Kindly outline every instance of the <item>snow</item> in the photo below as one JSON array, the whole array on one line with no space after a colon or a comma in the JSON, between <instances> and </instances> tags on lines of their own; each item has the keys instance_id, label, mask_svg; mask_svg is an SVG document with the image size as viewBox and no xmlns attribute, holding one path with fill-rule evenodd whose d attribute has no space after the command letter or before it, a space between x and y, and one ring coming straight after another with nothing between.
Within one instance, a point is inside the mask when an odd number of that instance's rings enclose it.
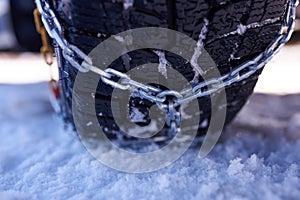
<instances>
[{"instance_id":1,"label":"snow","mask_svg":"<svg viewBox=\"0 0 300 200\"><path fill-rule=\"evenodd\" d=\"M204 44L204 40L206 39L206 34L207 36L209 22L208 19L205 18L204 21L204 23L198 38L197 45L195 48L194 53L192 57L190 62L192 66L195 73L195 75L192 81L190 82L195 83L197 83L199 76L204 74L204 72L200 66L199 67L198 60L199 58L202 53L203 48Z\"/></svg>"},{"instance_id":2,"label":"snow","mask_svg":"<svg viewBox=\"0 0 300 200\"><path fill-rule=\"evenodd\" d=\"M62 122L54 114L48 101L47 83L37 83L24 85L0 85L0 196L0 200L13 199L133 199L191 199L296 199L300 196L300 145L299 122L300 108L299 95L280 96L276 95L256 94L241 113L235 123L230 126L219 143L208 157L201 160L197 156L199 152L199 146L194 146L178 160L170 166L156 172L141 174L132 174L119 172L104 166L88 154L77 137L70 131L64 130ZM293 138L287 137L285 132L290 132Z\"/></svg>"},{"instance_id":3,"label":"snow","mask_svg":"<svg viewBox=\"0 0 300 200\"><path fill-rule=\"evenodd\" d=\"M300 193L300 153L300 104L299 53L300 45L286 45L265 69L256 87L256 91L264 94L255 94L223 136L219 143L209 155L201 161L198 157L200 146L195 146L175 163L168 167L156 172L144 174L130 174L119 172L104 166L89 155L78 139L72 132L64 130L62 123L53 112L48 100L48 89L46 83L35 83L49 79L48 69L39 55L26 54L13 56L0 54L0 177L0 199L91 199L179 199L238 199L299 199ZM24 85L15 85L20 82Z\"/></svg>"},{"instance_id":4,"label":"snow","mask_svg":"<svg viewBox=\"0 0 300 200\"><path fill-rule=\"evenodd\" d=\"M134 3L134 0L124 0L123 2L123 6L125 10L126 10L132 7Z\"/></svg>"},{"instance_id":5,"label":"snow","mask_svg":"<svg viewBox=\"0 0 300 200\"><path fill-rule=\"evenodd\" d=\"M133 107L130 115L130 118L132 122L144 122L146 121L145 118L147 116L138 109L139 108Z\"/></svg>"},{"instance_id":6,"label":"snow","mask_svg":"<svg viewBox=\"0 0 300 200\"><path fill-rule=\"evenodd\" d=\"M160 50L154 50L153 52L159 57L159 61L158 70L166 79L168 78L167 73L167 66L171 66L171 65L167 60L165 56L165 52Z\"/></svg>"},{"instance_id":7,"label":"snow","mask_svg":"<svg viewBox=\"0 0 300 200\"><path fill-rule=\"evenodd\" d=\"M280 18L269 18L271 19L267 19L261 22L255 22L245 25L241 24L237 25L237 29L236 30L225 34L219 37L220 38L226 37L230 35L234 35L237 34L242 35L249 29L260 27L270 24L272 24L280 20Z\"/></svg>"},{"instance_id":8,"label":"snow","mask_svg":"<svg viewBox=\"0 0 300 200\"><path fill-rule=\"evenodd\" d=\"M246 32L247 28L247 27L242 24L240 24L237 26L237 30L236 30L239 35L242 35Z\"/></svg>"}]
</instances>

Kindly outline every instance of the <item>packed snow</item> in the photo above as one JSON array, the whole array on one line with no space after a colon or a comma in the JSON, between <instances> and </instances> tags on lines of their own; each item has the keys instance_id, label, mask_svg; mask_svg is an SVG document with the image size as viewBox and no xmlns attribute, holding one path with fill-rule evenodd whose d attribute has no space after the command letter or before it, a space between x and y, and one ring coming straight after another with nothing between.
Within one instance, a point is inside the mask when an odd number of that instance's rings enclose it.
<instances>
[{"instance_id":1,"label":"packed snow","mask_svg":"<svg viewBox=\"0 0 300 200\"><path fill-rule=\"evenodd\" d=\"M192 81L194 83L198 81L199 76L204 74L204 73L203 69L199 66L198 61L199 58L202 53L204 44L204 40L206 39L206 34L207 36L209 22L208 19L205 18L204 21L204 23L198 38L197 45L194 50L194 53L192 57L190 62L192 66L195 73L195 75Z\"/></svg>"},{"instance_id":2,"label":"packed snow","mask_svg":"<svg viewBox=\"0 0 300 200\"><path fill-rule=\"evenodd\" d=\"M132 7L134 3L134 0L124 0L123 2L123 6L125 10L126 10Z\"/></svg>"},{"instance_id":3,"label":"packed snow","mask_svg":"<svg viewBox=\"0 0 300 200\"><path fill-rule=\"evenodd\" d=\"M225 34L219 37L220 38L226 37L230 35L234 35L236 34L243 35L246 31L248 29L260 27L270 24L272 24L280 20L280 18L270 18L272 19L267 19L261 22L256 22L246 25L240 24L238 25L236 30Z\"/></svg>"},{"instance_id":4,"label":"packed snow","mask_svg":"<svg viewBox=\"0 0 300 200\"><path fill-rule=\"evenodd\" d=\"M159 61L158 70L166 79L168 78L167 73L167 66L171 66L171 65L167 60L165 56L165 52L160 50L154 50L153 52L159 57Z\"/></svg>"},{"instance_id":5,"label":"packed snow","mask_svg":"<svg viewBox=\"0 0 300 200\"><path fill-rule=\"evenodd\" d=\"M19 85L0 85L0 196L0 200L14 199L135 199L197 199L298 199L300 195L300 139L299 129L300 125L300 96L296 94L287 96L269 95L254 95L250 102L240 114L236 121L232 124L209 156L201 160L197 156L199 152L198 146L194 146L178 160L168 167L155 172L142 174L132 174L115 171L103 165L88 154L75 134L63 128L63 124L53 112L48 100L48 91L46 82L37 84Z\"/></svg>"}]
</instances>

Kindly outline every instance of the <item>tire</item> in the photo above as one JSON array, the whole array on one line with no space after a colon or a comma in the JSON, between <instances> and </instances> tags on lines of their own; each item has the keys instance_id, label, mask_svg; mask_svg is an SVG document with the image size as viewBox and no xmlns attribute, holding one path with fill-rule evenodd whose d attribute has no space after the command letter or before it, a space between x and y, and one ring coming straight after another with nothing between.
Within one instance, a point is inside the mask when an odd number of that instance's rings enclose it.
<instances>
[{"instance_id":1,"label":"tire","mask_svg":"<svg viewBox=\"0 0 300 200\"><path fill-rule=\"evenodd\" d=\"M30 51L37 52L39 51L42 44L40 37L36 30L33 16L33 12L35 7L34 1L30 0L10 0L10 10L11 20L14 32L14 34L18 44L18 46L11 50L20 51Z\"/></svg>"},{"instance_id":2,"label":"tire","mask_svg":"<svg viewBox=\"0 0 300 200\"><path fill-rule=\"evenodd\" d=\"M72 44L77 46L87 54L101 42L110 36L129 29L144 27L163 27L179 31L194 39L198 40L200 34L206 25L207 31L203 40L204 47L214 60L222 74L226 73L265 50L279 32L287 6L287 0L233 0L229 1L217 0L134 0L133 6L125 10L122 2L113 0L92 0L88 1L84 0L52 0L52 4L64 28L64 37ZM252 94L259 75L262 69L244 81L233 84L226 88L227 102L226 124L230 123L247 101L248 97ZM73 124L72 109L72 98L73 86L77 71L61 55L61 51L58 47L56 52L59 59L60 81L61 92L60 103L63 116L65 121ZM120 132L114 120L111 110L110 98L112 93L112 88L99 81L95 102L100 125L111 138L117 138L119 133L127 139L133 139ZM109 66L124 73L141 64L150 62L158 63L158 57L150 48L129 53L131 60L127 61L122 57ZM187 80L192 81L194 77L194 72L191 65L178 56L165 51L166 58L172 66L176 66L176 70L180 72ZM198 131L199 136L205 134L209 123L210 115L210 97L198 98L201 116ZM144 101L137 106L142 112L146 112L150 102ZM85 110L84 105L79 103L78 109L83 115L92 114ZM132 99L131 103L141 102L136 99ZM164 135L167 127L158 134ZM84 87L88 87L87 83L80 89L84 92ZM201 76L198 81L202 81Z\"/></svg>"}]
</instances>

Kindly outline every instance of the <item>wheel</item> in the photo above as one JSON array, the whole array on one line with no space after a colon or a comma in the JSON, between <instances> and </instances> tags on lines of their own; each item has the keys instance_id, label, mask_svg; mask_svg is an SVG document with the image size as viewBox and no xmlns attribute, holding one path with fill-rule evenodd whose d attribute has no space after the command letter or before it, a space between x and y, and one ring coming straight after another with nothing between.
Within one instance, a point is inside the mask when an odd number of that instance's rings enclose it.
<instances>
[{"instance_id":1,"label":"wheel","mask_svg":"<svg viewBox=\"0 0 300 200\"><path fill-rule=\"evenodd\" d=\"M178 31L202 43L204 47L216 63L221 74L225 74L245 62L253 58L265 50L279 32L287 6L287 0L177 0L137 0L124 2L112 0L90 0L87 4L86 0L52 0L52 5L63 26L64 36L71 44L77 46L87 54L100 43L111 36L126 30L143 27L163 27ZM112 114L110 102L113 88L100 81L95 95L96 110L99 123L110 138L121 138L130 140L135 139L120 132ZM61 95L60 100L61 110L65 121L73 124L72 98L73 86L78 71L61 55L61 49L57 48L56 52L59 62ZM248 98L252 93L262 69L242 82L235 83L226 88L227 102L226 124L230 123L246 102ZM145 49L127 53L112 63L110 67L122 72L126 72L144 63L159 63L159 57L156 51L152 49ZM187 108L187 112L191 115L201 115L197 129L198 135L204 135L210 122L211 110L210 96L198 98L199 112L195 111L191 108ZM163 52L167 61L189 81L203 82L202 77L195 78L195 73L190 64L180 57L169 52ZM143 114L142 118L134 121L143 127L149 123L148 113L151 102L137 98L131 98L128 109L136 108ZM95 115L86 108L79 98L77 110L84 115ZM167 126L157 135L165 135L168 128ZM79 89L83 91L90 85L86 83Z\"/></svg>"}]
</instances>

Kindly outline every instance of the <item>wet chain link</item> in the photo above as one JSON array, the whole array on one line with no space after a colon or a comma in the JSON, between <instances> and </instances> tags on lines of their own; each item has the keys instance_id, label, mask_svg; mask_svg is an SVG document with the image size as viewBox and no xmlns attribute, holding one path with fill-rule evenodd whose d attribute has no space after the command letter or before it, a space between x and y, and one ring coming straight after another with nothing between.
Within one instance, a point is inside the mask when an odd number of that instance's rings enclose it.
<instances>
[{"instance_id":1,"label":"wet chain link","mask_svg":"<svg viewBox=\"0 0 300 200\"><path fill-rule=\"evenodd\" d=\"M198 84L192 88L183 90L179 92L171 90L162 90L153 86L132 80L128 75L110 68L103 70L93 65L91 59L77 47L68 43L63 37L62 28L54 12L50 7L49 3L45 0L36 0L36 4L41 16L42 22L50 37L54 39L62 50L63 57L74 67L81 72L86 72L91 71L100 75L103 82L115 88L137 92L143 98L155 103L161 107L164 108L167 113L167 118L166 123L173 131L180 126L180 114L177 107L182 104L187 103L200 97L207 96L234 83L242 81L251 76L269 62L272 58L290 38L294 29L295 24L296 8L300 0L290 0L285 15L284 21L277 36L267 48L267 49L252 60L250 60L226 74L219 79L212 79ZM166 99L172 95L172 100L168 100ZM117 82L113 78L118 78Z\"/></svg>"}]
</instances>

